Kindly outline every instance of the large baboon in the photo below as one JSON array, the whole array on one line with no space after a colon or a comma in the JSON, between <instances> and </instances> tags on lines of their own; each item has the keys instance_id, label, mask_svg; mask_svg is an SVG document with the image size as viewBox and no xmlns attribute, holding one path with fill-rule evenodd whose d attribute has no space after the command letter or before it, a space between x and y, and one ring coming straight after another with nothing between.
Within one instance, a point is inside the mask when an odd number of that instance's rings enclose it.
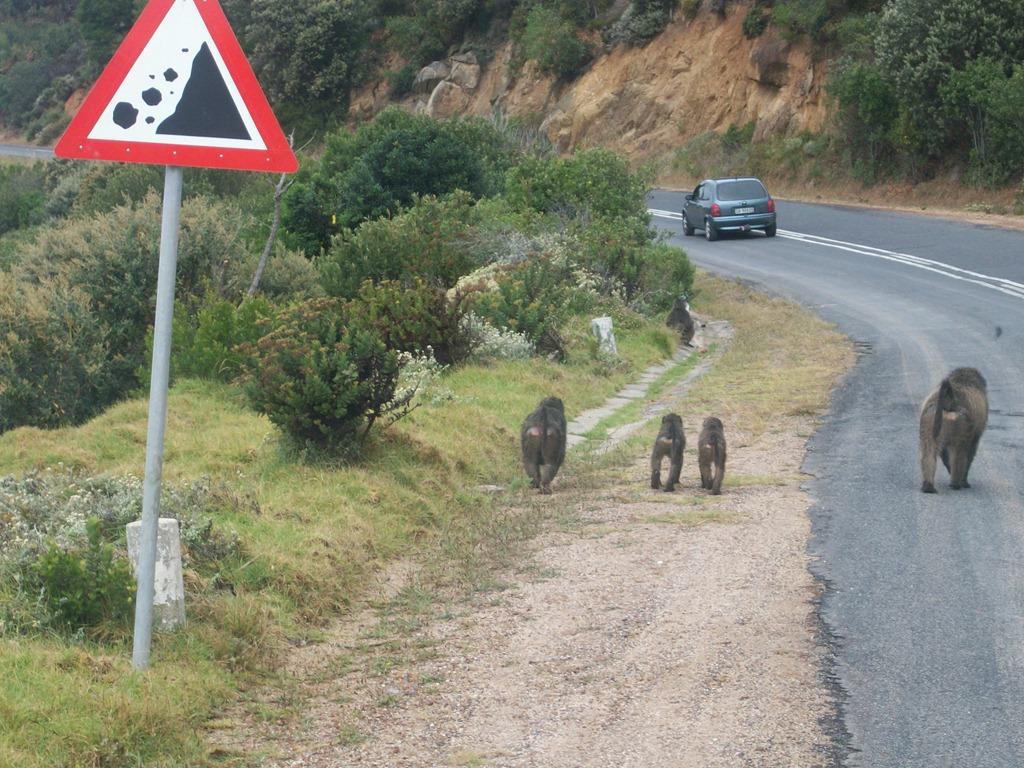
<instances>
[{"instance_id":1,"label":"large baboon","mask_svg":"<svg viewBox=\"0 0 1024 768\"><path fill-rule=\"evenodd\" d=\"M726 441L724 435L724 427L720 419L716 417L708 417L704 419L698 442L698 454L702 488L710 490L713 495L720 494L725 470L726 456Z\"/></svg>"},{"instance_id":2,"label":"large baboon","mask_svg":"<svg viewBox=\"0 0 1024 768\"><path fill-rule=\"evenodd\" d=\"M693 338L695 330L694 326L694 322L690 314L690 310L686 295L684 294L677 297L669 314L666 320L666 324L679 332L683 343L689 345Z\"/></svg>"},{"instance_id":3,"label":"large baboon","mask_svg":"<svg viewBox=\"0 0 1024 768\"><path fill-rule=\"evenodd\" d=\"M920 414L920 463L922 475L922 493L936 493L934 483L936 458L940 457L950 476L950 487L956 490L970 487L967 477L987 422L988 411L987 384L980 372L973 368L958 368L953 370L925 400Z\"/></svg>"},{"instance_id":4,"label":"large baboon","mask_svg":"<svg viewBox=\"0 0 1024 768\"><path fill-rule=\"evenodd\" d=\"M531 478L531 485L547 495L551 493L550 483L563 462L566 448L566 425L563 402L558 397L548 397L543 399L535 410L527 416L522 425L521 436L522 457L524 469Z\"/></svg>"},{"instance_id":5,"label":"large baboon","mask_svg":"<svg viewBox=\"0 0 1024 768\"><path fill-rule=\"evenodd\" d=\"M685 446L685 438L682 420L679 415L673 413L663 416L659 433L655 441L651 456L651 489L657 489L661 488L661 466L664 458L668 457L670 461L670 467L665 487L665 491L673 491L680 477Z\"/></svg>"}]
</instances>

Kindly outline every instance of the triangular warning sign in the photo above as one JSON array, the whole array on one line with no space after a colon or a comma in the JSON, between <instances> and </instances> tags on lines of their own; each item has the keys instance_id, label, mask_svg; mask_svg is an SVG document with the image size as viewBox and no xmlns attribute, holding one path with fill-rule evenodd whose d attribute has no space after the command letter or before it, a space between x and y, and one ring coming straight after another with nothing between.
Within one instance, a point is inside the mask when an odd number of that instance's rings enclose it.
<instances>
[{"instance_id":1,"label":"triangular warning sign","mask_svg":"<svg viewBox=\"0 0 1024 768\"><path fill-rule=\"evenodd\" d=\"M151 0L103 72L54 149L58 157L261 171L293 172L298 168L296 159L217 0Z\"/></svg>"}]
</instances>

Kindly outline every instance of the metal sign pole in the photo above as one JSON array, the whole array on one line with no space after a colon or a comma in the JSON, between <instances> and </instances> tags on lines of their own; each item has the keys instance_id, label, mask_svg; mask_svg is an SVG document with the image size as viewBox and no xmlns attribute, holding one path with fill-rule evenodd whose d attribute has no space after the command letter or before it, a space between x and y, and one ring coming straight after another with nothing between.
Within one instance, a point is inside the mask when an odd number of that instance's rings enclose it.
<instances>
[{"instance_id":1,"label":"metal sign pole","mask_svg":"<svg viewBox=\"0 0 1024 768\"><path fill-rule=\"evenodd\" d=\"M183 168L167 165L165 174L154 335L149 403L142 520L138 566L133 652L133 666L137 669L148 668L152 635L157 535L167 401L180 208L182 190Z\"/></svg>"}]
</instances>

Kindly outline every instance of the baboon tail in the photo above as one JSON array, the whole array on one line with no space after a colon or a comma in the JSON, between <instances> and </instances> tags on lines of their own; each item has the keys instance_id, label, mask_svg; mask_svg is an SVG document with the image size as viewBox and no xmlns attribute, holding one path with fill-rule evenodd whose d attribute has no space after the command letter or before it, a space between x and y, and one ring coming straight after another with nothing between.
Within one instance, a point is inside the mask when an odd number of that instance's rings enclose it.
<instances>
[{"instance_id":1,"label":"baboon tail","mask_svg":"<svg viewBox=\"0 0 1024 768\"><path fill-rule=\"evenodd\" d=\"M718 467L724 467L726 459L726 451L725 446L721 440L715 438L714 445L715 460Z\"/></svg>"},{"instance_id":2,"label":"baboon tail","mask_svg":"<svg viewBox=\"0 0 1024 768\"><path fill-rule=\"evenodd\" d=\"M955 397L952 385L947 377L941 382L938 393L935 410L932 433L934 439L937 439L940 433L943 421L943 413L947 411L953 411L956 407Z\"/></svg>"}]
</instances>

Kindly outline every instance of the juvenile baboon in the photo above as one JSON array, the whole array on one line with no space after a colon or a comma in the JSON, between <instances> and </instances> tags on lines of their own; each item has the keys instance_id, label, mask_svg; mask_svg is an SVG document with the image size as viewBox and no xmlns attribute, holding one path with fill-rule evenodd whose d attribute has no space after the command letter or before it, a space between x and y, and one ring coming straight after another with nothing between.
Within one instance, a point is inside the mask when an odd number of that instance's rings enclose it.
<instances>
[{"instance_id":1,"label":"juvenile baboon","mask_svg":"<svg viewBox=\"0 0 1024 768\"><path fill-rule=\"evenodd\" d=\"M566 425L563 402L558 397L547 397L541 401L537 408L524 419L521 430L521 442L523 466L526 472L531 478L531 485L547 495L551 493L550 483L559 469L564 459L566 447Z\"/></svg>"},{"instance_id":2,"label":"juvenile baboon","mask_svg":"<svg viewBox=\"0 0 1024 768\"><path fill-rule=\"evenodd\" d=\"M726 456L726 441L724 435L724 427L720 419L716 417L708 417L704 419L698 442L698 454L702 488L710 490L713 495L720 495L725 470Z\"/></svg>"},{"instance_id":3,"label":"juvenile baboon","mask_svg":"<svg viewBox=\"0 0 1024 768\"><path fill-rule=\"evenodd\" d=\"M673 413L663 416L659 433L655 441L651 456L651 489L657 489L661 487L660 473L663 460L667 456L670 461L670 465L665 491L673 491L680 477L685 446L685 437L682 420L679 415Z\"/></svg>"},{"instance_id":4,"label":"juvenile baboon","mask_svg":"<svg viewBox=\"0 0 1024 768\"><path fill-rule=\"evenodd\" d=\"M973 368L958 368L953 370L925 400L920 414L920 461L922 476L922 493L935 493L934 479L936 467L936 457L940 457L950 476L950 487L955 490L970 487L967 477L987 422L988 411L987 384L980 372Z\"/></svg>"},{"instance_id":5,"label":"juvenile baboon","mask_svg":"<svg viewBox=\"0 0 1024 768\"><path fill-rule=\"evenodd\" d=\"M677 297L667 318L666 323L669 327L674 328L678 331L684 344L689 345L694 335L694 322L690 314L688 301L686 295L684 294Z\"/></svg>"}]
</instances>

